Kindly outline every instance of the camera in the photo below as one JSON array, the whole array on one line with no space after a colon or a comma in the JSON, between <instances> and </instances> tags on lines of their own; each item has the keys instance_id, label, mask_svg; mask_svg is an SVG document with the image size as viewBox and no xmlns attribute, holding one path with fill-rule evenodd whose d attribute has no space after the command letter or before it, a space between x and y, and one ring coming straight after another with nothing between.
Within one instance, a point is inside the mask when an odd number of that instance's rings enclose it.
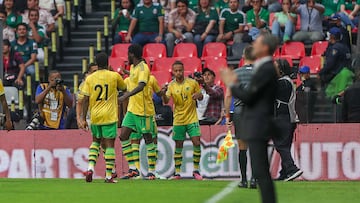
<instances>
[{"instance_id":1,"label":"camera","mask_svg":"<svg viewBox=\"0 0 360 203\"><path fill-rule=\"evenodd\" d=\"M55 81L57 85L60 85L64 83L64 80L60 79L61 78L56 78Z\"/></svg>"},{"instance_id":2,"label":"camera","mask_svg":"<svg viewBox=\"0 0 360 203\"><path fill-rule=\"evenodd\" d=\"M42 124L44 121L42 117L40 116L39 112L35 112L33 116L31 121L25 129L26 130L37 130L39 128L40 124Z\"/></svg>"},{"instance_id":3,"label":"camera","mask_svg":"<svg viewBox=\"0 0 360 203\"><path fill-rule=\"evenodd\" d=\"M198 78L202 77L202 73L200 72L194 72L193 76L194 74L194 77Z\"/></svg>"}]
</instances>

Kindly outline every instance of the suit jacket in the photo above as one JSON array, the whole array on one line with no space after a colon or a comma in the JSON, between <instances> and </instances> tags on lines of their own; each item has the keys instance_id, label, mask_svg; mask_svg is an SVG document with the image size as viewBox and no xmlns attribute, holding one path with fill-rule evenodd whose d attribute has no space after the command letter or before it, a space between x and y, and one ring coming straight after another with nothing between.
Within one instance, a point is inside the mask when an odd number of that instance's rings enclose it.
<instances>
[{"instance_id":1,"label":"suit jacket","mask_svg":"<svg viewBox=\"0 0 360 203\"><path fill-rule=\"evenodd\" d=\"M275 135L274 114L274 104L276 96L278 80L278 77L271 57L266 57L257 61L254 65L254 74L250 83L247 87L236 84L231 87L232 95L244 102L245 106L240 121L233 121L236 122L240 122L243 135L242 137L246 140L266 140L270 139L272 135Z\"/></svg>"}]
</instances>

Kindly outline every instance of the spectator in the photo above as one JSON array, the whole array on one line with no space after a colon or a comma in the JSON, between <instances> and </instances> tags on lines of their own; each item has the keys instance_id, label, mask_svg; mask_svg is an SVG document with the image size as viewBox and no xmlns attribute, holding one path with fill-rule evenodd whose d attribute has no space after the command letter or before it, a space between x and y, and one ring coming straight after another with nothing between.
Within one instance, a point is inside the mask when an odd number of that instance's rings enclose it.
<instances>
[{"instance_id":1,"label":"spectator","mask_svg":"<svg viewBox=\"0 0 360 203\"><path fill-rule=\"evenodd\" d=\"M169 14L168 32L165 37L166 44L167 48L167 54L169 57L173 55L174 44L176 44L182 42L186 42L193 43L193 36L192 32L195 22L196 17L196 13L188 7L188 1L186 0L177 0L176 3L177 8L171 11Z\"/></svg>"},{"instance_id":2,"label":"spectator","mask_svg":"<svg viewBox=\"0 0 360 203\"><path fill-rule=\"evenodd\" d=\"M215 4L216 12L217 10L218 15L220 15L221 11L226 8L229 8L229 0L218 0Z\"/></svg>"},{"instance_id":3,"label":"spectator","mask_svg":"<svg viewBox=\"0 0 360 203\"><path fill-rule=\"evenodd\" d=\"M34 41L28 38L27 33L28 27L25 23L21 23L17 26L16 30L17 38L15 41L11 42L11 46L14 50L15 51L21 54L23 61L25 64L25 70L26 74L30 74L34 78L35 74L35 70L34 63L36 61L37 55L37 43Z\"/></svg>"},{"instance_id":4,"label":"spectator","mask_svg":"<svg viewBox=\"0 0 360 203\"><path fill-rule=\"evenodd\" d=\"M296 3L293 5L292 10L293 11L300 15L301 22L301 26L300 31L296 32L293 36L293 40L296 41L308 42L310 40L311 43L324 39L322 21L322 15L324 12L324 6L315 2L315 0L308 0L307 4L302 4Z\"/></svg>"},{"instance_id":5,"label":"spectator","mask_svg":"<svg viewBox=\"0 0 360 203\"><path fill-rule=\"evenodd\" d=\"M252 40L255 40L260 33L260 30L267 27L269 20L269 13L266 9L262 8L262 6L263 0L252 0L252 3L253 9L250 10L246 12L248 26L249 28L249 34L252 38Z\"/></svg>"},{"instance_id":6,"label":"spectator","mask_svg":"<svg viewBox=\"0 0 360 203\"><path fill-rule=\"evenodd\" d=\"M61 78L61 73L55 70L51 70L49 74L48 79L49 83L42 83L37 87L35 99L35 103L38 104L41 117L45 120L41 127L43 129L64 129L65 125L65 117L64 119L66 107L71 107L73 102L72 96L69 89L63 85L63 81Z\"/></svg>"},{"instance_id":7,"label":"spectator","mask_svg":"<svg viewBox=\"0 0 360 203\"><path fill-rule=\"evenodd\" d=\"M166 30L168 26L169 14L172 10L176 8L176 0L160 0L160 1L158 0L164 10L164 25Z\"/></svg>"},{"instance_id":8,"label":"spectator","mask_svg":"<svg viewBox=\"0 0 360 203\"><path fill-rule=\"evenodd\" d=\"M339 0L322 0L321 3L324 7L325 9L323 15L324 16L323 20L325 24L326 26L327 24L327 22L333 14L337 13L340 9L340 4Z\"/></svg>"},{"instance_id":9,"label":"spectator","mask_svg":"<svg viewBox=\"0 0 360 203\"><path fill-rule=\"evenodd\" d=\"M44 9L50 12L53 17L55 21L60 17L62 17L64 14L65 8L65 4L64 0L39 0L39 7L42 9Z\"/></svg>"},{"instance_id":10,"label":"spectator","mask_svg":"<svg viewBox=\"0 0 360 203\"><path fill-rule=\"evenodd\" d=\"M132 44L139 44L143 46L148 43L159 43L163 41L164 27L164 16L161 5L157 3L152 3L152 0L144 0L144 3L137 5L132 15L131 21L126 38L125 37L125 42L129 43L132 39ZM135 34L133 40L132 38L133 32L138 22L139 33Z\"/></svg>"},{"instance_id":11,"label":"spectator","mask_svg":"<svg viewBox=\"0 0 360 203\"><path fill-rule=\"evenodd\" d=\"M194 41L197 47L199 57L202 56L203 46L208 43L211 42L215 41L216 37L218 33L217 25L218 15L215 9L215 8L210 6L210 0L200 0L199 3L198 16L197 14L196 19L194 27Z\"/></svg>"},{"instance_id":12,"label":"spectator","mask_svg":"<svg viewBox=\"0 0 360 203\"><path fill-rule=\"evenodd\" d=\"M153 100L156 114L155 117L156 122L157 126L172 126L173 120L173 113L171 107L168 105L164 105L161 97L159 97L155 92L153 95Z\"/></svg>"},{"instance_id":13,"label":"spectator","mask_svg":"<svg viewBox=\"0 0 360 203\"><path fill-rule=\"evenodd\" d=\"M18 24L22 22L22 16L17 14L14 7L14 0L4 0L3 2L3 6L5 10L7 13L6 24L10 27L14 29L15 29Z\"/></svg>"},{"instance_id":14,"label":"spectator","mask_svg":"<svg viewBox=\"0 0 360 203\"><path fill-rule=\"evenodd\" d=\"M360 72L357 72L356 76L356 80L354 84L347 89L345 90L342 105L342 117L344 122L360 123L360 96L359 98L360 91Z\"/></svg>"},{"instance_id":15,"label":"spectator","mask_svg":"<svg viewBox=\"0 0 360 203\"><path fill-rule=\"evenodd\" d=\"M4 20L3 21L3 39L8 39L9 41L13 41L15 38L15 34L13 29L8 26L7 26L6 22L8 21L4 19L7 19L7 15L6 11L2 10L0 10L0 19Z\"/></svg>"},{"instance_id":16,"label":"spectator","mask_svg":"<svg viewBox=\"0 0 360 203\"><path fill-rule=\"evenodd\" d=\"M268 5L268 9L269 13L281 12L284 8L281 5L280 1L278 0L268 0L267 3Z\"/></svg>"},{"instance_id":17,"label":"spectator","mask_svg":"<svg viewBox=\"0 0 360 203\"><path fill-rule=\"evenodd\" d=\"M29 9L29 21L28 26L29 24L28 31L28 38L34 40L37 44L37 52L38 50L37 58L39 61L43 61L44 59L43 43L45 38L46 38L46 32L44 27L38 24L39 16L39 11L35 9Z\"/></svg>"},{"instance_id":18,"label":"spectator","mask_svg":"<svg viewBox=\"0 0 360 203\"><path fill-rule=\"evenodd\" d=\"M113 44L121 43L123 41L122 36L127 34L127 31L129 28L131 20L131 16L130 16L134 9L134 5L132 0L121 0L120 3L120 7L116 9L114 15L112 23L112 28L115 32Z\"/></svg>"},{"instance_id":19,"label":"spectator","mask_svg":"<svg viewBox=\"0 0 360 203\"><path fill-rule=\"evenodd\" d=\"M226 8L222 10L220 14L219 29L219 34L217 38L218 43L219 42L227 42L228 40L232 40L236 43L238 42L242 42L242 38L244 30L245 24L246 19L245 14L238 10L239 4L239 0L230 0L229 3L229 8Z\"/></svg>"},{"instance_id":20,"label":"spectator","mask_svg":"<svg viewBox=\"0 0 360 203\"><path fill-rule=\"evenodd\" d=\"M39 7L39 0L27 0L27 8L22 15L23 22L28 24L29 22L29 9L34 9L39 10L39 24L45 27L46 31L47 32L51 32L55 30L55 22L53 17L50 12L44 9L40 8Z\"/></svg>"},{"instance_id":21,"label":"spectator","mask_svg":"<svg viewBox=\"0 0 360 203\"><path fill-rule=\"evenodd\" d=\"M216 123L220 119L222 111L223 104L224 98L224 93L223 88L215 84L215 76L216 78L215 72L208 68L203 69L202 76L199 77L195 76L195 80L202 85L201 93L203 94L203 99L200 101L198 101L197 111L200 124L203 125L212 125Z\"/></svg>"},{"instance_id":22,"label":"spectator","mask_svg":"<svg viewBox=\"0 0 360 203\"><path fill-rule=\"evenodd\" d=\"M251 10L253 8L252 5L252 0L245 0L244 5L242 5L242 9L241 7L242 12L247 13L247 11Z\"/></svg>"},{"instance_id":23,"label":"spectator","mask_svg":"<svg viewBox=\"0 0 360 203\"><path fill-rule=\"evenodd\" d=\"M311 78L310 77L310 68L307 66L301 66L299 70L300 80L301 78L302 83L297 87L296 92L297 90L296 105L296 111L298 114L300 122L307 122L305 123L311 122L313 115L313 110L315 102L316 96L316 92L317 90L315 81Z\"/></svg>"},{"instance_id":24,"label":"spectator","mask_svg":"<svg viewBox=\"0 0 360 203\"><path fill-rule=\"evenodd\" d=\"M336 14L332 16L331 17L329 20L329 31L332 27L336 27L340 29L342 37L341 36L340 42L347 46L351 53L351 47L349 31L343 26L342 27L341 16L338 14Z\"/></svg>"},{"instance_id":25,"label":"spectator","mask_svg":"<svg viewBox=\"0 0 360 203\"><path fill-rule=\"evenodd\" d=\"M341 36L341 30L336 27L332 27L329 32L330 34L329 45L325 53L325 60L324 67L319 71L320 78L322 82L327 84L328 83L340 72L342 68L347 67L348 67L351 56L350 51L347 46L340 42Z\"/></svg>"},{"instance_id":26,"label":"spectator","mask_svg":"<svg viewBox=\"0 0 360 203\"><path fill-rule=\"evenodd\" d=\"M359 20L357 16L358 12L360 9L360 0L357 0L355 4L354 5L352 0L341 0L339 4L340 4L340 12L338 13L341 17L341 19L345 25L350 25L353 30L353 32L357 32L357 27ZM349 11L350 13L346 12Z\"/></svg>"},{"instance_id":27,"label":"spectator","mask_svg":"<svg viewBox=\"0 0 360 203\"><path fill-rule=\"evenodd\" d=\"M23 78L25 71L25 66L21 56L19 53L14 51L11 47L9 40L5 39L3 41L3 56L4 78L3 82L4 86L14 86L19 85L17 86L22 86L24 85Z\"/></svg>"},{"instance_id":28,"label":"spectator","mask_svg":"<svg viewBox=\"0 0 360 203\"><path fill-rule=\"evenodd\" d=\"M23 0L14 0L14 13L24 13L24 12L27 8L27 1Z\"/></svg>"},{"instance_id":29,"label":"spectator","mask_svg":"<svg viewBox=\"0 0 360 203\"><path fill-rule=\"evenodd\" d=\"M273 35L277 36L280 40L281 41L286 42L290 40L295 30L295 26L297 14L291 13L290 9L291 7L291 0L283 0L282 3L282 11L280 12L275 13L275 15L271 30Z\"/></svg>"},{"instance_id":30,"label":"spectator","mask_svg":"<svg viewBox=\"0 0 360 203\"><path fill-rule=\"evenodd\" d=\"M199 2L199 0L188 0L188 8L189 8L194 11L197 11L199 7L198 8Z\"/></svg>"}]
</instances>

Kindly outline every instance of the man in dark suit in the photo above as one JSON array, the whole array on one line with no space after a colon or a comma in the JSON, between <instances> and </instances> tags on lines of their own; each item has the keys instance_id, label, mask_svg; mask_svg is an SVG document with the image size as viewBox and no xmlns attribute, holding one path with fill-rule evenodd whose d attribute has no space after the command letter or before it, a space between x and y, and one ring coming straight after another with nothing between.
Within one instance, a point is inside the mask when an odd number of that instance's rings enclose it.
<instances>
[{"instance_id":1,"label":"man in dark suit","mask_svg":"<svg viewBox=\"0 0 360 203\"><path fill-rule=\"evenodd\" d=\"M257 178L261 193L262 201L264 203L275 203L276 201L274 187L271 176L270 177L267 149L268 142L272 135L276 134L273 121L274 113L274 104L277 88L278 72L275 68L272 60L272 56L278 45L278 41L277 38L269 34L263 33L255 41L253 45L253 53L257 59L254 65L254 74L250 84L246 87L241 86L234 76L235 75L228 70L224 70L222 73L222 78L225 84L231 88L233 96L239 98L246 104L243 113L243 120L241 121L244 128L244 138L248 143L254 175Z\"/></svg>"}]
</instances>

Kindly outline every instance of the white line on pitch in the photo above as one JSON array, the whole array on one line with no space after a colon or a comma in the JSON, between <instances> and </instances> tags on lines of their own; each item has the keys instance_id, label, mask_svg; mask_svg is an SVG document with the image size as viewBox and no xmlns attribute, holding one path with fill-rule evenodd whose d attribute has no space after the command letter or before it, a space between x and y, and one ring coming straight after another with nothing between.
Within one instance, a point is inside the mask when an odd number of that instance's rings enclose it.
<instances>
[{"instance_id":1,"label":"white line on pitch","mask_svg":"<svg viewBox=\"0 0 360 203\"><path fill-rule=\"evenodd\" d=\"M213 196L204 203L215 203L219 201L225 197L227 195L232 192L235 187L237 186L238 182L234 181L230 183L223 189L223 190Z\"/></svg>"}]
</instances>

